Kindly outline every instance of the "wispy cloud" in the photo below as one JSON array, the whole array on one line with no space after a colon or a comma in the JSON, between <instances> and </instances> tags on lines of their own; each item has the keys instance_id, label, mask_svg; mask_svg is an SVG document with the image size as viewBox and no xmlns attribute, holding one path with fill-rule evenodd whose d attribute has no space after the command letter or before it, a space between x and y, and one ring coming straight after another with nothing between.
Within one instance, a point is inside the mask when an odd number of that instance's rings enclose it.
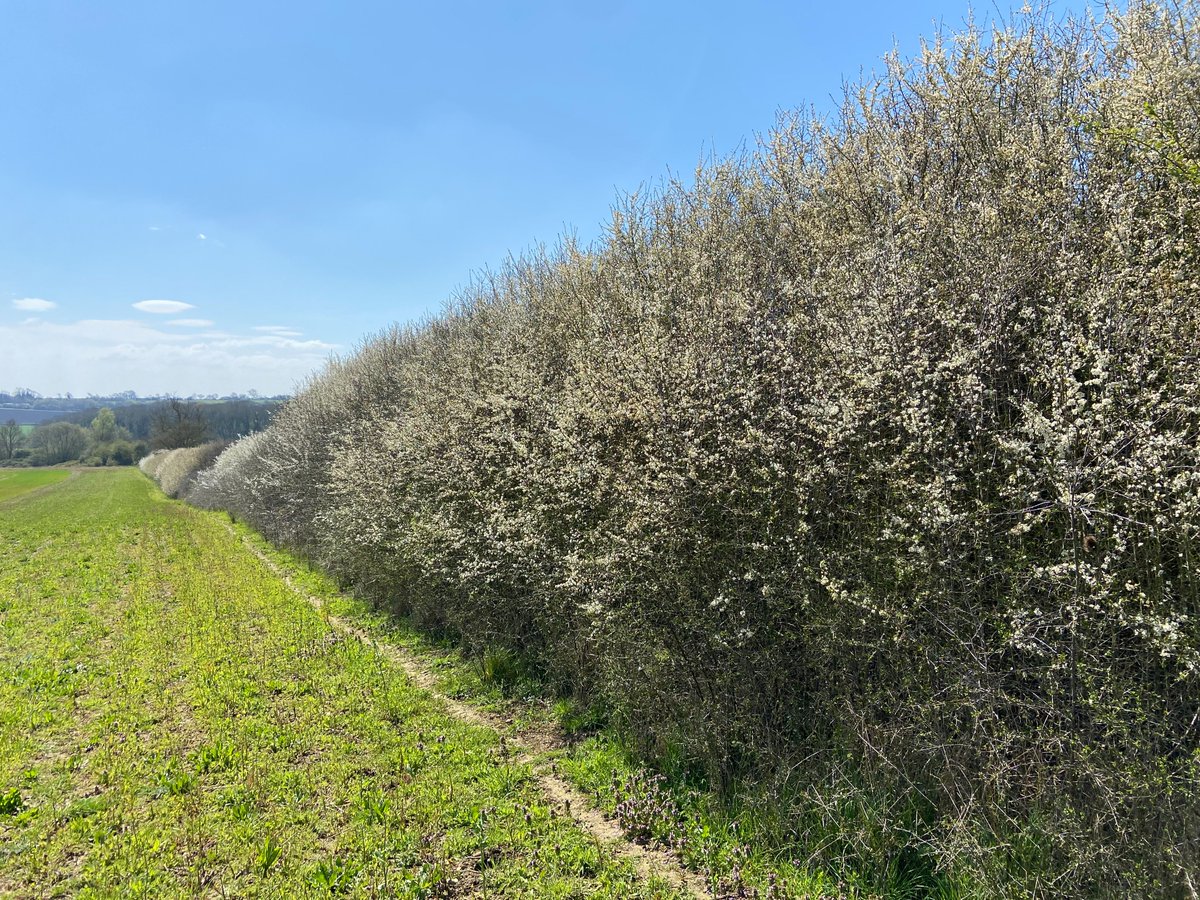
<instances>
[{"instance_id":1,"label":"wispy cloud","mask_svg":"<svg viewBox=\"0 0 1200 900\"><path fill-rule=\"evenodd\" d=\"M157 314L177 314L196 307L192 305L181 301L167 300L144 300L132 304L133 308L143 312Z\"/></svg>"},{"instance_id":2,"label":"wispy cloud","mask_svg":"<svg viewBox=\"0 0 1200 900\"><path fill-rule=\"evenodd\" d=\"M206 328L210 327L214 324L213 320L194 318L172 319L166 324L179 326L199 328Z\"/></svg>"},{"instance_id":3,"label":"wispy cloud","mask_svg":"<svg viewBox=\"0 0 1200 900\"><path fill-rule=\"evenodd\" d=\"M221 332L195 332L158 327L144 320L86 320L63 324L33 319L21 325L6 326L0 323L0 346L13 349L4 360L6 367L21 373L20 380L47 394L69 391L102 393L131 389L143 394L176 393L180 395L241 392L251 387L268 394L287 393L312 372L322 367L338 346L317 340L296 340L277 334L232 334Z\"/></svg>"},{"instance_id":4,"label":"wispy cloud","mask_svg":"<svg viewBox=\"0 0 1200 900\"><path fill-rule=\"evenodd\" d=\"M40 312L55 309L57 305L55 302L38 298L24 298L12 300L12 305L14 309L25 311L33 311Z\"/></svg>"},{"instance_id":5,"label":"wispy cloud","mask_svg":"<svg viewBox=\"0 0 1200 900\"><path fill-rule=\"evenodd\" d=\"M196 239L203 241L208 239L206 234L202 233L198 233L196 237L198 238Z\"/></svg>"},{"instance_id":6,"label":"wispy cloud","mask_svg":"<svg viewBox=\"0 0 1200 900\"><path fill-rule=\"evenodd\" d=\"M270 325L264 325L262 326L254 326L253 330L259 332L286 337L300 337L304 333L290 326Z\"/></svg>"}]
</instances>

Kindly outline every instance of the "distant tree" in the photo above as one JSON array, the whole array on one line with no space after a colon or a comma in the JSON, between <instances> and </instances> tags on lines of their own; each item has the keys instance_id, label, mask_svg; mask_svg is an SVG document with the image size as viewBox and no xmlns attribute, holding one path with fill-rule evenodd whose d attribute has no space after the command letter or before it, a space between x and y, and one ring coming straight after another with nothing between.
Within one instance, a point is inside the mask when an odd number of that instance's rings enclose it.
<instances>
[{"instance_id":1,"label":"distant tree","mask_svg":"<svg viewBox=\"0 0 1200 900\"><path fill-rule=\"evenodd\" d=\"M146 448L144 444L136 444L127 440L120 440L111 444L108 459L109 463L115 465L134 465L141 456L145 455Z\"/></svg>"},{"instance_id":2,"label":"distant tree","mask_svg":"<svg viewBox=\"0 0 1200 900\"><path fill-rule=\"evenodd\" d=\"M196 446L205 442L209 433L209 425L201 410L197 405L173 398L157 410L153 418L151 430L151 444L154 449L170 449Z\"/></svg>"},{"instance_id":3,"label":"distant tree","mask_svg":"<svg viewBox=\"0 0 1200 900\"><path fill-rule=\"evenodd\" d=\"M17 450L24 442L24 436L21 426L13 419L8 419L0 428L0 459L12 459L15 455Z\"/></svg>"},{"instance_id":4,"label":"distant tree","mask_svg":"<svg viewBox=\"0 0 1200 900\"><path fill-rule=\"evenodd\" d=\"M102 407L90 424L92 441L98 444L110 442L116 439L118 428L115 415L112 410L107 407Z\"/></svg>"},{"instance_id":5,"label":"distant tree","mask_svg":"<svg viewBox=\"0 0 1200 900\"><path fill-rule=\"evenodd\" d=\"M54 422L36 427L29 443L37 452L37 461L43 464L51 465L77 459L86 451L90 443L88 430L76 424L64 422Z\"/></svg>"},{"instance_id":6,"label":"distant tree","mask_svg":"<svg viewBox=\"0 0 1200 900\"><path fill-rule=\"evenodd\" d=\"M103 443L93 444L83 459L84 465L95 466L111 466L132 465L148 452L145 443L134 443L126 437Z\"/></svg>"}]
</instances>

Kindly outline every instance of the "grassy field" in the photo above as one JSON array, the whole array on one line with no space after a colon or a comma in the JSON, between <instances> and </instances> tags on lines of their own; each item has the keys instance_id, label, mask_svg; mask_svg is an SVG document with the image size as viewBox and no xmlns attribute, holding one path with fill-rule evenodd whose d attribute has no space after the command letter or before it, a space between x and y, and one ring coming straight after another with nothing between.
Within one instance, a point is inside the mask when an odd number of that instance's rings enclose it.
<instances>
[{"instance_id":1,"label":"grassy field","mask_svg":"<svg viewBox=\"0 0 1200 900\"><path fill-rule=\"evenodd\" d=\"M167 500L137 470L91 470L48 491L13 500L0 520L0 897L141 897L204 896L271 897L674 897L666 882L640 882L632 868L557 812L494 730L458 722L378 651L340 633L243 545L224 519Z\"/></svg>"},{"instance_id":2,"label":"grassy field","mask_svg":"<svg viewBox=\"0 0 1200 900\"><path fill-rule=\"evenodd\" d=\"M0 470L0 503L24 493L60 482L68 478L71 474L68 470L58 469L15 469L11 470Z\"/></svg>"}]
</instances>

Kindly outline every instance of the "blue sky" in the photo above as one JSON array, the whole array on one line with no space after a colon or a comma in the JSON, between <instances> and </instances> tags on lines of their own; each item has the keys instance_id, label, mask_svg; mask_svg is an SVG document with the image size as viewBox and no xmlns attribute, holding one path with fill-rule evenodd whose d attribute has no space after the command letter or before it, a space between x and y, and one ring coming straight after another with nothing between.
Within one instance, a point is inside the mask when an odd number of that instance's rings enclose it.
<instances>
[{"instance_id":1,"label":"blue sky","mask_svg":"<svg viewBox=\"0 0 1200 900\"><path fill-rule=\"evenodd\" d=\"M811 105L828 110L843 81L878 67L894 44L907 56L938 27L959 28L967 15L967 2L825 3L572 3L230 2L0 0L0 389L29 386L46 394L289 392L300 378L387 324L432 314L474 272L571 229L587 242L599 235L615 197L672 172L687 175L702 156L728 154L770 128L778 111Z\"/></svg>"}]
</instances>

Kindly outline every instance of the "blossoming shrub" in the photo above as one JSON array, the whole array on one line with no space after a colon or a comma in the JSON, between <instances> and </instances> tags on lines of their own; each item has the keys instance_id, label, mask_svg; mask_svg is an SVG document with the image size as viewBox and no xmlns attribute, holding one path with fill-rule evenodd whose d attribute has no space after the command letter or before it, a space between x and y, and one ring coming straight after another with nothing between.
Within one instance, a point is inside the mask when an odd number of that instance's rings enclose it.
<instances>
[{"instance_id":1,"label":"blossoming shrub","mask_svg":"<svg viewBox=\"0 0 1200 900\"><path fill-rule=\"evenodd\" d=\"M139 467L159 484L164 493L171 497L186 498L192 484L199 473L211 466L227 445L222 441L212 441L199 446L156 451L139 462Z\"/></svg>"},{"instance_id":2,"label":"blossoming shrub","mask_svg":"<svg viewBox=\"0 0 1200 900\"><path fill-rule=\"evenodd\" d=\"M155 450L139 460L138 465L140 470L152 478L155 478L158 468L163 462L168 451L164 450Z\"/></svg>"},{"instance_id":3,"label":"blossoming shrub","mask_svg":"<svg viewBox=\"0 0 1200 900\"><path fill-rule=\"evenodd\" d=\"M263 433L235 444L192 484L193 501L229 508L397 610L458 634L470 646L521 652L562 689L604 702L648 753L686 760L723 785L751 775L796 804L782 815L793 839L820 855L902 866L915 852L997 894L1181 894L1200 886L1200 578L1200 328L1200 37L1196 3L1137 3L1096 26L1054 26L1029 13L1003 32L947 36L850 92L835 124L784 118L753 155L717 163L619 207L604 242L526 257L469 287L436 320L383 332L312 380Z\"/></svg>"}]
</instances>

